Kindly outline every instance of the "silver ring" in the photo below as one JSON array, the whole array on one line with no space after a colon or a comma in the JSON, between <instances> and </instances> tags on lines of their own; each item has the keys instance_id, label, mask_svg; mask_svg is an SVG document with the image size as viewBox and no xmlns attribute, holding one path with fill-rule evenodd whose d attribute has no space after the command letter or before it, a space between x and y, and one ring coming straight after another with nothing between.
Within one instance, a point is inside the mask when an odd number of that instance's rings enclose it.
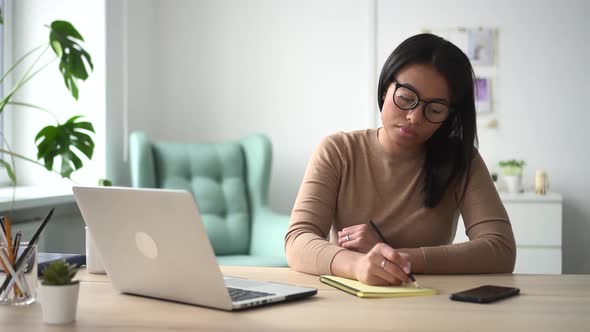
<instances>
[{"instance_id":1,"label":"silver ring","mask_svg":"<svg viewBox=\"0 0 590 332\"><path fill-rule=\"evenodd\" d=\"M349 235L346 235L345 239L348 241L351 241L351 239Z\"/></svg>"},{"instance_id":2,"label":"silver ring","mask_svg":"<svg viewBox=\"0 0 590 332\"><path fill-rule=\"evenodd\" d=\"M385 258L381 263L381 268L383 268L384 269L386 262Z\"/></svg>"}]
</instances>

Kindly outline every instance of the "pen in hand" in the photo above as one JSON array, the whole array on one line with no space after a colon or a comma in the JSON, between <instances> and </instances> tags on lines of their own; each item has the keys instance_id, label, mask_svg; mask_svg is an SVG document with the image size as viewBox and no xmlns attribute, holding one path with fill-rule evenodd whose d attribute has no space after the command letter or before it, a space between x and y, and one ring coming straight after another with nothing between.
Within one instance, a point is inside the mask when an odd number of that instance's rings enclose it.
<instances>
[{"instance_id":1,"label":"pen in hand","mask_svg":"<svg viewBox=\"0 0 590 332\"><path fill-rule=\"evenodd\" d=\"M385 238L376 225L371 219L369 222L369 223L375 231L383 243L388 244L388 243ZM408 278L412 281L413 286L420 288L420 287L412 273L411 272L407 274Z\"/></svg>"}]
</instances>

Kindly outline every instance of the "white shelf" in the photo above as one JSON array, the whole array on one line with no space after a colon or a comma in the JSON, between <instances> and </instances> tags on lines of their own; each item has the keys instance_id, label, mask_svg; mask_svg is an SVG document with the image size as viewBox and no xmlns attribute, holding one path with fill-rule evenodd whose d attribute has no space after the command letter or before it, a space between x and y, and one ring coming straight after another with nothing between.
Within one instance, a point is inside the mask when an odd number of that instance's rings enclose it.
<instances>
[{"instance_id":1,"label":"white shelf","mask_svg":"<svg viewBox=\"0 0 590 332\"><path fill-rule=\"evenodd\" d=\"M14 198L14 207L13 204L13 188L9 187L0 188L0 211L6 211L23 209L40 207L50 205L56 205L70 203L75 201L73 196L71 187L24 186L20 187L17 187Z\"/></svg>"},{"instance_id":2,"label":"white shelf","mask_svg":"<svg viewBox=\"0 0 590 332\"><path fill-rule=\"evenodd\" d=\"M561 203L563 199L561 194L557 193L550 192L545 195L537 195L536 193L532 192L516 193L512 193L500 192L500 197L504 203L511 202L519 202L517 203L526 202L552 202Z\"/></svg>"}]
</instances>

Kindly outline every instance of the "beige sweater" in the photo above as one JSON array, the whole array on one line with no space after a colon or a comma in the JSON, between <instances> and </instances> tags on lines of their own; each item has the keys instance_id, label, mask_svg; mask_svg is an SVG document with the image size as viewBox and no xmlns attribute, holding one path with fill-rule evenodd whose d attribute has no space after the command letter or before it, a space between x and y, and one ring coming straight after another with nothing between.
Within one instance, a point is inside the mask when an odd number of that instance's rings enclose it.
<instances>
[{"instance_id":1,"label":"beige sweater","mask_svg":"<svg viewBox=\"0 0 590 332\"><path fill-rule=\"evenodd\" d=\"M425 273L434 274L490 273L513 272L516 252L514 237L508 217L481 156L477 154L472 164L469 183L461 206L453 189L448 189L444 197L436 207L430 209L423 206L422 195L423 168L424 153L403 159L391 156L383 150L377 136L377 128L346 133L339 132L324 139L311 157L292 212L291 221L285 239L285 249L289 265L296 270L317 275L331 273L331 262L338 252L345 249L337 245L337 231L349 226L374 221L393 248L421 248L425 262ZM451 244L455 235L459 213L463 218L469 242L457 244Z\"/></svg>"}]
</instances>

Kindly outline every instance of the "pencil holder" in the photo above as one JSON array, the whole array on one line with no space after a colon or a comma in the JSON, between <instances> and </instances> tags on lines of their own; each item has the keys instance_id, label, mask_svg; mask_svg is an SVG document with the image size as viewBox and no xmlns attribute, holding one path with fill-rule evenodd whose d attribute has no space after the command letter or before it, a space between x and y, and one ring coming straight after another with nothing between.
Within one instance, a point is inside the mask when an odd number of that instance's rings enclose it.
<instances>
[{"instance_id":1,"label":"pencil holder","mask_svg":"<svg viewBox=\"0 0 590 332\"><path fill-rule=\"evenodd\" d=\"M37 245L33 243L30 247L27 243L23 243L15 247L2 244L0 247L0 304L19 305L27 305L36 301L38 286Z\"/></svg>"},{"instance_id":2,"label":"pencil holder","mask_svg":"<svg viewBox=\"0 0 590 332\"><path fill-rule=\"evenodd\" d=\"M100 274L106 274L102 260L102 258L98 250L95 245L90 232L87 226L85 227L86 235L86 268L89 273Z\"/></svg>"}]
</instances>

